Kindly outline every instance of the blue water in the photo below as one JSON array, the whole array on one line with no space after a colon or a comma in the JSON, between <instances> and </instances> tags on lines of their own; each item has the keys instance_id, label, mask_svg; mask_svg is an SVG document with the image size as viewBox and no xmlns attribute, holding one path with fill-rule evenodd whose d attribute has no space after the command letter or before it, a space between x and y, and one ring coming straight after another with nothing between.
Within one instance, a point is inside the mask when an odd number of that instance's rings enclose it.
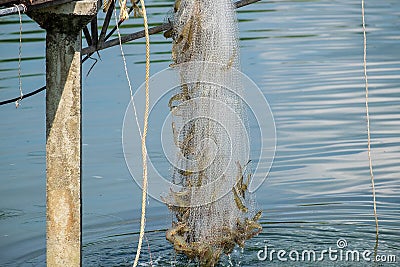
<instances>
[{"instance_id":1,"label":"blue water","mask_svg":"<svg viewBox=\"0 0 400 267\"><path fill-rule=\"evenodd\" d=\"M365 101L362 59L361 1L339 0L289 1L263 1L238 10L242 70L259 86L269 103L275 119L277 138L276 156L267 179L256 192L257 206L265 212L262 218L263 232L248 242L243 251L237 250L230 258L223 258L221 266L370 266L397 266L396 263L375 263L364 261L330 260L327 255L323 262L279 261L275 252L272 263L269 259L260 262L256 254L267 246L268 250L285 250L287 260L289 251L337 249L337 240L345 238L348 250L374 250L376 240L367 152ZM94 60L83 64L83 150L82 154L83 210L83 266L129 266L133 262L138 236L140 213L139 207L141 191L132 178L125 164L121 141L123 116L130 98L119 48L115 47L100 52L101 57L90 73L86 75ZM14 104L0 106L0 266L45 266L45 100L43 92L23 101L17 110ZM366 12L368 51L369 98L371 126L372 155L375 177L380 234L377 253L381 256L396 255L397 265L400 260L400 182L400 2L396 0L367 1ZM171 217L166 207L154 199L149 199L146 238L141 262L142 266L188 266L187 260L174 254L172 247L165 239L165 230L171 225ZM24 94L45 85L45 32L24 14L23 18L22 83ZM18 51L19 31L18 16L0 17L0 100L18 96ZM144 40L136 40L124 46L133 88L137 88L144 80ZM160 34L151 36L151 74L168 67L171 62L171 42ZM147 5L151 25L162 22L172 5L172 1L151 1ZM131 19L124 24L122 33L130 33L141 29L141 19Z\"/></svg>"}]
</instances>

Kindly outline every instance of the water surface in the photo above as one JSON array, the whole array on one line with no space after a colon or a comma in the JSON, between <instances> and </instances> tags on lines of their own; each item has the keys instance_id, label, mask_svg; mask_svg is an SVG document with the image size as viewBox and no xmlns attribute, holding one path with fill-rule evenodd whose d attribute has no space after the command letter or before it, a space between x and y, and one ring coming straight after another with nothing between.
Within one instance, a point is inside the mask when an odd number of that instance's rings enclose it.
<instances>
[{"instance_id":1,"label":"water surface","mask_svg":"<svg viewBox=\"0 0 400 267\"><path fill-rule=\"evenodd\" d=\"M365 102L365 93L362 63L361 1L298 1L283 1L263 1L238 10L242 70L256 82L268 100L275 118L277 137L276 157L266 180L256 193L258 208L265 212L261 220L264 230L259 236L249 241L243 251L237 250L230 259L224 258L222 266L301 266L305 265L336 266L375 265L361 260L357 263L342 260L317 262L281 262L275 257L273 262L259 262L256 253L267 245L269 250L310 250L337 249L337 239L346 239L348 250L373 250L376 240L367 152ZM83 266L130 266L133 261L138 237L140 214L139 206L141 193L126 167L121 144L122 120L130 97L119 48L115 47L100 52L101 57L90 73L86 75L94 61L90 60L83 65L83 151L82 155L83 209ZM0 107L1 120L0 127L0 266L45 266L45 107L44 92L23 101L17 110L13 104ZM366 1L366 10L372 151L376 188L380 231L378 255L400 255L400 204L399 163L400 151L400 2L396 0ZM165 230L170 226L171 218L166 207L151 198L148 203L147 232L141 262L143 266L186 266L187 261L174 254L171 246L165 239ZM24 14L23 18L22 83L25 94L45 84L45 32ZM19 33L18 16L0 17L0 100L18 96L18 49ZM137 88L144 80L144 40L136 40L124 46L133 88ZM160 34L151 36L151 72L156 73L170 65L171 43ZM149 20L152 25L162 22L172 5L172 1L152 1L148 3ZM141 29L141 19L131 19L124 24L123 33L130 33Z\"/></svg>"}]
</instances>

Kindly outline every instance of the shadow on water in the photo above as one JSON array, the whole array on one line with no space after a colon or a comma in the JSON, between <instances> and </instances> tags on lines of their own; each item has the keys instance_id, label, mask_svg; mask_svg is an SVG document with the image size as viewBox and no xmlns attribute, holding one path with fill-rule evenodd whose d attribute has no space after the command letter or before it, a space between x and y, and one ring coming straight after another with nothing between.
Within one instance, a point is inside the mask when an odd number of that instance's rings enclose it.
<instances>
[{"instance_id":1,"label":"shadow on water","mask_svg":"<svg viewBox=\"0 0 400 267\"><path fill-rule=\"evenodd\" d=\"M263 231L259 236L249 241L243 251L237 250L230 258L225 257L220 266L293 266L362 266L374 264L362 260L358 262L341 260L332 261L326 256L324 261L279 261L275 252L273 260L260 261L256 254L261 250L312 250L318 253L325 249L338 249L338 239L347 241L345 249L362 251L374 249L375 233L367 155L363 72L362 65L361 7L358 1L321 1L263 1L238 11L242 70L256 82L268 100L274 115L277 131L277 147L275 160L266 180L256 194L257 208L264 211L262 219ZM83 82L83 266L130 266L133 262L139 228L140 189L133 181L125 165L121 144L121 130L124 111L130 99L118 46L99 53L102 59ZM0 176L0 266L43 266L45 261L45 163L44 94L40 94L23 101L17 111L13 105L1 106ZM396 255L399 262L399 220L400 186L398 182L400 150L399 132L400 106L400 41L400 3L396 0L367 1L366 12L367 27L372 141L372 154L376 179L378 216L380 221L379 255ZM165 239L165 229L171 224L171 216L162 204L150 198L146 233L141 266L190 266L186 259L174 254L172 247ZM18 16L0 18L0 96L1 100L18 96ZM27 92L42 86L45 78L44 31L24 16L22 57L23 90ZM140 40L124 46L134 89L144 81L144 41ZM159 34L151 36L152 74L170 65L171 42ZM150 24L154 25L163 21L173 2L153 1L148 6ZM141 19L131 19L122 28L123 34L141 29ZM91 64L85 64L83 73L87 72Z\"/></svg>"}]
</instances>

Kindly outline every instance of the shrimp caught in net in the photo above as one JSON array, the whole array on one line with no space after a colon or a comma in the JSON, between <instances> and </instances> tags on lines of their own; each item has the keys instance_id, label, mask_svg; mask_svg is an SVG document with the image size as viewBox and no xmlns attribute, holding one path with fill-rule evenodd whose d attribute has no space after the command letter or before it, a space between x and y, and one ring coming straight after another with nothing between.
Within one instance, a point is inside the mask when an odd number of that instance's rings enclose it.
<instances>
[{"instance_id":1,"label":"shrimp caught in net","mask_svg":"<svg viewBox=\"0 0 400 267\"><path fill-rule=\"evenodd\" d=\"M252 199L248 192L248 186L251 180L249 153L249 143L246 125L246 116L243 100L239 97L242 93L240 80L231 68L239 69L238 29L233 5L230 0L176 0L174 8L173 28L164 35L173 38L172 57L173 61L172 68L177 68L180 78L180 86L168 103L173 118L172 129L174 141L179 151L173 166L172 180L175 186L162 198L175 217L171 228L166 232L166 237L173 245L176 252L185 254L189 259L197 259L201 266L215 266L223 253L230 254L236 245L243 247L246 241L261 232L262 228L258 221L261 216L261 211L256 212L252 206Z\"/></svg>"}]
</instances>

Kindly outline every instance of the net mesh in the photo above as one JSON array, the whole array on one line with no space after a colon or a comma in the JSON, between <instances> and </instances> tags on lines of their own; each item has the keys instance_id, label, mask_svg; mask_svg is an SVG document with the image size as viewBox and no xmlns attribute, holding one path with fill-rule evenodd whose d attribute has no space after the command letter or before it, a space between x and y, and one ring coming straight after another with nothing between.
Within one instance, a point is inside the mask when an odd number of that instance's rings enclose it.
<instances>
[{"instance_id":1,"label":"net mesh","mask_svg":"<svg viewBox=\"0 0 400 267\"><path fill-rule=\"evenodd\" d=\"M180 76L180 86L169 102L173 118L172 128L175 144L178 148L172 176L174 185L164 199L168 206L176 217L166 235L178 253L183 253L192 258L197 258L203 266L214 266L222 253L229 254L236 245L244 247L244 241L261 232L261 226L256 222L262 213L249 210L251 200L247 193L247 189L251 176L249 169L249 139L247 132L244 104L241 99L242 89L238 75L231 70L239 68L238 30L233 3L229 0L176 0L174 11L172 36L173 40L172 57Z\"/></svg>"}]
</instances>

